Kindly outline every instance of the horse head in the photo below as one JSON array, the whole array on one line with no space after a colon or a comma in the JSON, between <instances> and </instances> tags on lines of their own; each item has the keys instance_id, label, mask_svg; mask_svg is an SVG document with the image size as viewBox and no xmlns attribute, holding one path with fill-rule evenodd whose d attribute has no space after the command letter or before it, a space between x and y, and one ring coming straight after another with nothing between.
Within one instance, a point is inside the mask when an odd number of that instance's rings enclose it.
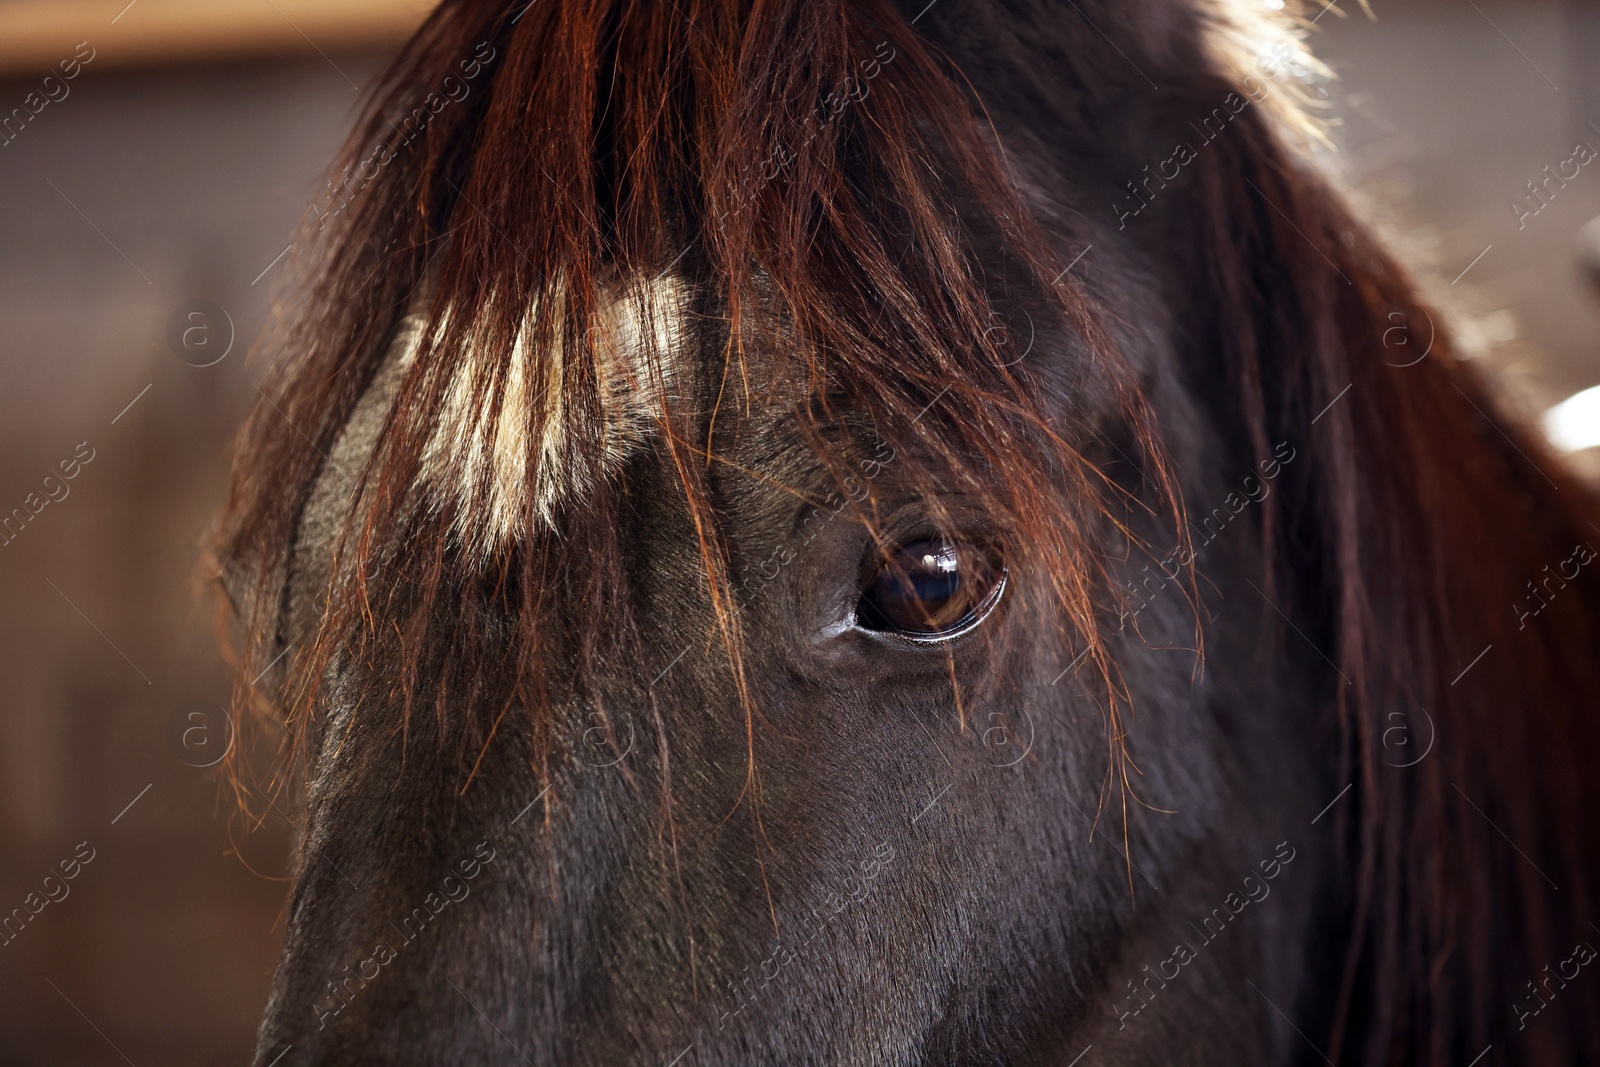
<instances>
[{"instance_id":1,"label":"horse head","mask_svg":"<svg viewBox=\"0 0 1600 1067\"><path fill-rule=\"evenodd\" d=\"M1311 106L1328 88L1293 12L1205 1L681 0L671 3L445 0L382 78L312 221L295 313L242 446L214 547L220 580L243 627L240 696L284 745L267 797L294 801L302 823L284 941L257 1064L1465 1063L1489 1044L1514 1061L1574 1062L1598 1051L1593 975L1544 989L1590 936L1596 613L1594 498L1497 407L1480 373L1457 359L1443 318L1327 175Z\"/></svg>"}]
</instances>

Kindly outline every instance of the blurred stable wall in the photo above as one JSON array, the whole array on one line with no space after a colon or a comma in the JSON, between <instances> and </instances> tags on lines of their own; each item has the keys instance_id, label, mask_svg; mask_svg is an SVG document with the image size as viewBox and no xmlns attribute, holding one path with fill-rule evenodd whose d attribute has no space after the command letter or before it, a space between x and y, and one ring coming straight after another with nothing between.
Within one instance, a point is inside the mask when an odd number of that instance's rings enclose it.
<instances>
[{"instance_id":1,"label":"blurred stable wall","mask_svg":"<svg viewBox=\"0 0 1600 1067\"><path fill-rule=\"evenodd\" d=\"M207 734L183 736L227 698L227 679L188 587L198 536L223 495L227 442L253 399L260 371L242 357L264 322L285 247L380 60L322 22L278 34L275 54L212 42L229 60L157 64L140 11L161 13L163 0L74 2L59 9L83 26L61 29L55 51L27 70L8 65L0 32L0 114L18 104L85 39L96 55L53 103L0 149L0 513L56 495L21 531L0 534L0 918L23 903L86 844L94 856L25 927L0 932L0 1065L207 1064L246 1063L279 939L287 834L277 814L232 857L213 772L205 770ZM1372 0L1380 21L1324 15L1314 45L1342 76L1339 136L1367 194L1388 204L1411 252L1436 264L1438 290L1484 316L1479 341L1495 340L1549 400L1600 380L1600 317L1574 266L1574 230L1600 211L1600 163L1587 167L1519 230L1508 202L1583 140L1600 150L1600 90L1595 8L1541 0ZM177 358L167 337L175 310L203 299L227 312L238 339L225 359L203 368ZM70 482L59 468L89 449ZM229 0L255 19L258 0ZM317 6L279 0L283 15Z\"/></svg>"},{"instance_id":2,"label":"blurred stable wall","mask_svg":"<svg viewBox=\"0 0 1600 1067\"><path fill-rule=\"evenodd\" d=\"M119 31L135 29L144 1L111 26L122 0L59 39L60 60L86 39L94 55L67 88L0 149L0 516L46 501L25 527L0 528L0 918L56 894L26 926L0 926L0 1065L123 1063L189 1065L247 1062L278 944L288 833L276 814L231 857L227 814L206 749L221 753L217 708L228 699L228 679L211 639L211 617L191 596L198 538L224 494L228 443L252 402L260 372L245 356L262 327L292 228L318 192L320 174L347 131L359 91L382 61L378 52L334 50L325 58L298 35L296 49L221 62L140 67L118 57ZM225 359L201 368L178 358L168 340L173 312L205 299L231 317L236 340ZM0 111L22 103L57 61L0 83ZM226 321L207 321L213 353L226 341ZM66 882L60 864L92 853ZM87 456L68 481L58 464Z\"/></svg>"},{"instance_id":3,"label":"blurred stable wall","mask_svg":"<svg viewBox=\"0 0 1600 1067\"><path fill-rule=\"evenodd\" d=\"M1346 19L1323 15L1311 44L1339 75L1336 138L1361 192L1392 217L1410 259L1438 272L1433 292L1455 309L1473 312L1467 341L1482 352L1494 347L1495 365L1521 379L1529 399L1545 405L1600 381L1600 300L1579 271L1577 230L1600 213L1600 107L1600 1L1586 0L1371 0L1376 22L1353 10ZM1582 142L1591 152L1587 165L1574 150Z\"/></svg>"}]
</instances>

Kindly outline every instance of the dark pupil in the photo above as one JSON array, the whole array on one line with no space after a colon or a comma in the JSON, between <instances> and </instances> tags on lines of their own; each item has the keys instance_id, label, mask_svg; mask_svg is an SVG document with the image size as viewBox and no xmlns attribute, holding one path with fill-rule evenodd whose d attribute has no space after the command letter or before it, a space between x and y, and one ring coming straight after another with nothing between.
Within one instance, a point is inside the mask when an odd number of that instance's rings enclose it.
<instances>
[{"instance_id":1,"label":"dark pupil","mask_svg":"<svg viewBox=\"0 0 1600 1067\"><path fill-rule=\"evenodd\" d=\"M987 589L987 568L958 552L956 547L940 540L924 540L905 544L895 551L863 595L858 611L858 622L868 629L893 630L916 634L936 634L954 629L966 622Z\"/></svg>"}]
</instances>

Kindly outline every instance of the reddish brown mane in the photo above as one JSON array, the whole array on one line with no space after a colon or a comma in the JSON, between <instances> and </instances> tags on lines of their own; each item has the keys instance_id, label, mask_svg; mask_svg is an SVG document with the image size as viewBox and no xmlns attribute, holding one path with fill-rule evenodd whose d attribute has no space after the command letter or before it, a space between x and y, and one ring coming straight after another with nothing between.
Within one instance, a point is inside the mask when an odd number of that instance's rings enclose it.
<instances>
[{"instance_id":1,"label":"reddish brown mane","mask_svg":"<svg viewBox=\"0 0 1600 1067\"><path fill-rule=\"evenodd\" d=\"M1502 416L1480 373L1455 359L1443 316L1420 301L1415 284L1325 184L1288 153L1255 115L1203 163L1208 205L1200 226L1220 348L1232 359L1237 409L1257 440L1303 440L1310 473L1277 503L1282 579L1351 684L1332 676L1342 756L1358 802L1338 810L1360 896L1335 1038L1357 1023L1369 1038L1346 1051L1360 1062L1447 1063L1512 1039L1529 1042L1528 1062L1575 1062L1596 1054L1596 1027L1578 996L1560 1006L1567 1018L1518 1035L1510 1003L1489 991L1514 976L1533 980L1590 935L1597 798L1591 768L1600 743L1593 696L1600 685L1600 575L1583 570L1531 633L1514 625L1530 581L1598 534L1596 498L1535 438ZM1395 711L1414 721L1421 707L1437 727L1437 748L1414 768L1385 766L1382 739Z\"/></svg>"}]
</instances>

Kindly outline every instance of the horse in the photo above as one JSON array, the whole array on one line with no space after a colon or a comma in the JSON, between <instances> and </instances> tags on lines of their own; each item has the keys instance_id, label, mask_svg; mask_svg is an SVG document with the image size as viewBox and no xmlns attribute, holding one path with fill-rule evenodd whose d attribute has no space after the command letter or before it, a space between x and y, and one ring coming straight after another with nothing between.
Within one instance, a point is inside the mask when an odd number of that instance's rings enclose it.
<instances>
[{"instance_id":1,"label":"horse","mask_svg":"<svg viewBox=\"0 0 1600 1067\"><path fill-rule=\"evenodd\" d=\"M1317 114L1333 83L1305 46L1312 11L1222 0L668 0L443 0L377 83L307 228L304 255L209 550L238 670L234 788L249 811L288 805L299 828L283 940L255 1064L1474 1064L1600 1062L1600 976L1593 974L1600 615L1600 501L1512 412L1335 173Z\"/></svg>"}]
</instances>

